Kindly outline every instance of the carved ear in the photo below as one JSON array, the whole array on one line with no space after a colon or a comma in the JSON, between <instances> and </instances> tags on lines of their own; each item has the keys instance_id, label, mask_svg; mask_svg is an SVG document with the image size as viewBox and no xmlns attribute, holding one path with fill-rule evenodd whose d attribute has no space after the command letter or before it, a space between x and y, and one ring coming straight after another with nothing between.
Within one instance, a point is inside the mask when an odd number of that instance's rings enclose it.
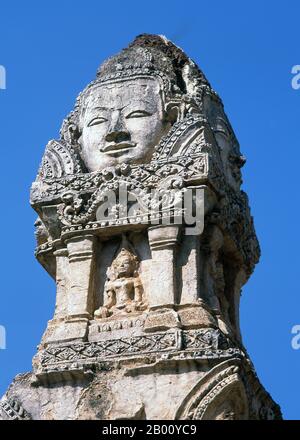
<instances>
[{"instance_id":1,"label":"carved ear","mask_svg":"<svg viewBox=\"0 0 300 440\"><path fill-rule=\"evenodd\" d=\"M80 146L78 143L78 139L80 138L81 134L77 125L73 124L70 124L67 128L68 135L69 139L69 141L71 144L72 145L76 145L80 147Z\"/></svg>"},{"instance_id":2,"label":"carved ear","mask_svg":"<svg viewBox=\"0 0 300 440\"><path fill-rule=\"evenodd\" d=\"M74 111L73 111L64 119L60 132L61 139L63 140L73 147L78 145L78 140L81 135L77 122L77 117Z\"/></svg>"},{"instance_id":3,"label":"carved ear","mask_svg":"<svg viewBox=\"0 0 300 440\"><path fill-rule=\"evenodd\" d=\"M190 114L194 113L195 114L200 114L198 106L192 97L188 95L184 95L179 99L170 100L166 105L167 120L173 125L176 122L182 121L188 113Z\"/></svg>"},{"instance_id":4,"label":"carved ear","mask_svg":"<svg viewBox=\"0 0 300 440\"><path fill-rule=\"evenodd\" d=\"M181 107L180 102L176 100L177 101L169 101L166 105L166 115L167 121L171 123L172 125L178 121L182 119L181 111Z\"/></svg>"}]
</instances>

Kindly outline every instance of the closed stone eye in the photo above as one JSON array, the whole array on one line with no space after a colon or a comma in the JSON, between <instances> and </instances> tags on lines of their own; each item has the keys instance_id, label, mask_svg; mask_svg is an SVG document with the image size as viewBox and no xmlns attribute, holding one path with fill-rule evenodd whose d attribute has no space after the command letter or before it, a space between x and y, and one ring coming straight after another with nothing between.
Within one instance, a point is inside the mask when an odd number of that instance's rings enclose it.
<instances>
[{"instance_id":1,"label":"closed stone eye","mask_svg":"<svg viewBox=\"0 0 300 440\"><path fill-rule=\"evenodd\" d=\"M128 118L136 118L148 116L152 116L151 115L149 112L141 110L137 110L135 111L134 111L130 113L125 117Z\"/></svg>"},{"instance_id":2,"label":"closed stone eye","mask_svg":"<svg viewBox=\"0 0 300 440\"><path fill-rule=\"evenodd\" d=\"M95 126L93 125L98 125L104 122L107 122L107 119L103 117L95 117L97 118L93 118L88 124L88 127Z\"/></svg>"}]
</instances>

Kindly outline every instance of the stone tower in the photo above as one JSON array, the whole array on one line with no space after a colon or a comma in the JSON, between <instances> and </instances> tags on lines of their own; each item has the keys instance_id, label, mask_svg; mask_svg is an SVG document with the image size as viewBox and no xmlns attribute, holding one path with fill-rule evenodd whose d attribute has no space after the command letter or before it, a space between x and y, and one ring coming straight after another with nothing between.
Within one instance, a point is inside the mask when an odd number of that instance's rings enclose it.
<instances>
[{"instance_id":1,"label":"stone tower","mask_svg":"<svg viewBox=\"0 0 300 440\"><path fill-rule=\"evenodd\" d=\"M212 419L277 419L281 417L279 408L260 383L242 343L239 326L239 308L240 292L258 261L260 252L246 195L241 189L241 169L245 161L220 99L195 63L163 36L140 35L127 48L103 63L96 76L78 97L74 109L63 122L59 140L51 140L46 147L38 174L31 191L31 203L38 215L36 223L37 259L56 282L57 291L55 313L48 325L33 361L33 372L17 376L0 403L0 419Z\"/></svg>"}]
</instances>

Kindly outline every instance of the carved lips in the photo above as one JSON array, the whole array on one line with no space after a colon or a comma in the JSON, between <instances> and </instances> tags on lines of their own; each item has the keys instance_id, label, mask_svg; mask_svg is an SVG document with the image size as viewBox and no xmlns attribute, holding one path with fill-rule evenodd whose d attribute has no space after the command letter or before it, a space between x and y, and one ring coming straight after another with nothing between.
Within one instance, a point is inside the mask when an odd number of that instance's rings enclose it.
<instances>
[{"instance_id":1,"label":"carved lips","mask_svg":"<svg viewBox=\"0 0 300 440\"><path fill-rule=\"evenodd\" d=\"M104 146L105 147L100 148L100 151L103 153L110 154L110 155L123 153L124 152L131 148L133 148L137 145L135 144L137 143L125 141L127 142L113 143L109 144Z\"/></svg>"}]
</instances>

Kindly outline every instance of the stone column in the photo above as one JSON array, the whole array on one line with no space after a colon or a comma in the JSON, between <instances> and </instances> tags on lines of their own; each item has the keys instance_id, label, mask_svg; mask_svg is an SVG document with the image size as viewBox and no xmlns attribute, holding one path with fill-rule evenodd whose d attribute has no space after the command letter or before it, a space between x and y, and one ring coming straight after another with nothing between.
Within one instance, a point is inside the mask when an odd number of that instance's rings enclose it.
<instances>
[{"instance_id":1,"label":"stone column","mask_svg":"<svg viewBox=\"0 0 300 440\"><path fill-rule=\"evenodd\" d=\"M70 282L68 294L68 319L84 318L89 319L93 316L94 298L93 292L94 282L95 258L95 243L97 239L94 235L84 235L82 236L77 236L66 240L69 258L69 266Z\"/></svg>"},{"instance_id":2,"label":"stone column","mask_svg":"<svg viewBox=\"0 0 300 440\"><path fill-rule=\"evenodd\" d=\"M201 260L200 251L200 240L198 235L188 235L184 237L184 239L181 248L182 277L182 290L180 300L180 304L187 304L196 303L202 292L200 292L200 258Z\"/></svg>"},{"instance_id":3,"label":"stone column","mask_svg":"<svg viewBox=\"0 0 300 440\"><path fill-rule=\"evenodd\" d=\"M167 306L174 305L177 300L176 280L175 267L176 249L178 241L180 228L176 225L171 225L169 226L155 226L148 229L149 242L152 255L151 297L149 301L150 306Z\"/></svg>"},{"instance_id":4,"label":"stone column","mask_svg":"<svg viewBox=\"0 0 300 440\"><path fill-rule=\"evenodd\" d=\"M66 317L68 313L68 291L69 269L68 252L66 248L62 248L64 249L59 249L54 252L54 256L56 257L56 288L57 286L56 295L56 299L54 319L62 319Z\"/></svg>"},{"instance_id":5,"label":"stone column","mask_svg":"<svg viewBox=\"0 0 300 440\"><path fill-rule=\"evenodd\" d=\"M42 341L43 344L55 343L64 341L77 340L85 341L87 338L89 319L92 318L94 310L94 282L96 251L96 236L90 234L70 238L65 240L67 248L59 249L55 252L56 262L56 281L57 285L56 304L54 318L49 322Z\"/></svg>"},{"instance_id":6,"label":"stone column","mask_svg":"<svg viewBox=\"0 0 300 440\"><path fill-rule=\"evenodd\" d=\"M54 254L56 261L56 297L55 310L53 319L49 321L45 332L42 339L42 344L48 344L63 341L69 333L66 329L65 321L68 315L68 298L69 276L69 264L67 247L55 250Z\"/></svg>"}]
</instances>

